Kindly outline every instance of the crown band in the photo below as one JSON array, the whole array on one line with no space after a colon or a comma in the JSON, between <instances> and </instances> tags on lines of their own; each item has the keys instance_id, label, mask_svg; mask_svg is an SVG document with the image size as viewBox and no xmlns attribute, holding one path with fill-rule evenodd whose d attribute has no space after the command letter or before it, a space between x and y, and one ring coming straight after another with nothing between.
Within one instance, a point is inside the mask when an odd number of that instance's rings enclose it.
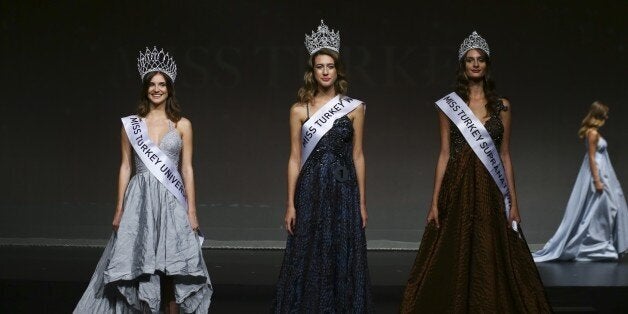
<instances>
[{"instance_id":1,"label":"crown band","mask_svg":"<svg viewBox=\"0 0 628 314\"><path fill-rule=\"evenodd\" d=\"M176 78L177 74L177 67L175 62L173 58L166 52L162 49L158 50L155 46L151 51L147 46L145 53L140 52L137 62L138 71L142 80L143 80L148 73L156 71L162 72L170 78L174 82Z\"/></svg>"},{"instance_id":2,"label":"crown band","mask_svg":"<svg viewBox=\"0 0 628 314\"><path fill-rule=\"evenodd\" d=\"M340 46L340 38L339 31L329 30L328 26L324 24L323 20L321 18L321 23L318 27L316 32L312 31L311 35L309 36L305 33L305 44L306 48L311 55L320 50L324 48L330 49L334 51L339 52Z\"/></svg>"},{"instance_id":3,"label":"crown band","mask_svg":"<svg viewBox=\"0 0 628 314\"><path fill-rule=\"evenodd\" d=\"M490 58L490 50L488 44L485 39L480 36L475 30L471 35L464 40L460 46L458 59L461 60L467 51L474 49L482 49Z\"/></svg>"}]
</instances>

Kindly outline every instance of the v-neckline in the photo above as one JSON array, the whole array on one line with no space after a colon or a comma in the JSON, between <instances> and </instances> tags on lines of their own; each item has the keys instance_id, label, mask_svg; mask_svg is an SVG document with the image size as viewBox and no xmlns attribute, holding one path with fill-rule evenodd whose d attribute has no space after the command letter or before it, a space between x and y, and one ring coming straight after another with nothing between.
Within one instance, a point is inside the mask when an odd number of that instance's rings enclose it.
<instances>
[{"instance_id":1,"label":"v-neckline","mask_svg":"<svg viewBox=\"0 0 628 314\"><path fill-rule=\"evenodd\" d=\"M489 117L484 121L480 120L479 116L473 111L469 105L467 105L472 114L478 119L483 126L485 126L493 117L489 112L487 109L486 112L487 113ZM485 107L489 104L487 103L488 104L484 104L484 108Z\"/></svg>"},{"instance_id":2,"label":"v-neckline","mask_svg":"<svg viewBox=\"0 0 628 314\"><path fill-rule=\"evenodd\" d=\"M167 120L168 126L168 130L163 134L159 140L159 142L155 142L151 137L150 139L150 132L146 118L142 118L142 120L145 124L146 125L146 129L148 133L149 140L153 142L159 148L163 140L171 131L175 129L176 128L171 127L171 121L169 120Z\"/></svg>"}]
</instances>

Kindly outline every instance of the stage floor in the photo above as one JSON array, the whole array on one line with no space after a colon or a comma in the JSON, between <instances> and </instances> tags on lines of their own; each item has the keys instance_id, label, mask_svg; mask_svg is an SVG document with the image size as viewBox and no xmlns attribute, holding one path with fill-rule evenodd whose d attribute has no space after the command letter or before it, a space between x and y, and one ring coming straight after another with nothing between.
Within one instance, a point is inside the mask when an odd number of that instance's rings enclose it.
<instances>
[{"instance_id":1,"label":"stage floor","mask_svg":"<svg viewBox=\"0 0 628 314\"><path fill-rule=\"evenodd\" d=\"M69 313L80 297L102 252L100 247L14 246L0 246L0 294L4 300L0 304L0 313ZM628 260L619 262L587 262L537 263L538 268L555 312L562 313L628 313ZM260 250L204 249L204 255L215 289L210 313L267 313L272 300L276 280L283 254L283 250ZM417 251L369 250L369 265L373 287L373 297L377 313L396 313L407 276Z\"/></svg>"}]
</instances>

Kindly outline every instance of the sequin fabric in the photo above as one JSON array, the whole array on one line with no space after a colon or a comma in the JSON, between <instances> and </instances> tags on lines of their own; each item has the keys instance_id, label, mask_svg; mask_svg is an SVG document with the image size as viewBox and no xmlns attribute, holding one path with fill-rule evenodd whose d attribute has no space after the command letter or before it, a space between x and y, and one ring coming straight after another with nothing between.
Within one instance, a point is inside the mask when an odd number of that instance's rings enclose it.
<instances>
[{"instance_id":1,"label":"sequin fabric","mask_svg":"<svg viewBox=\"0 0 628 314\"><path fill-rule=\"evenodd\" d=\"M551 312L540 278L526 242L509 227L505 215L502 195L489 173L453 124L450 129L451 155L445 171L438 199L440 228L433 223L427 225L420 244L420 248L410 274L401 305L401 313L547 313ZM501 144L504 129L498 112L486 120L485 127L499 148ZM498 111L505 110L502 105Z\"/></svg>"},{"instance_id":2,"label":"sequin fabric","mask_svg":"<svg viewBox=\"0 0 628 314\"><path fill-rule=\"evenodd\" d=\"M484 121L484 125L497 147L501 146L503 134L503 126L499 116L499 112L507 108L505 108L502 102L499 102L496 107L497 110L494 113L490 114L488 120ZM450 160L456 159L460 154L463 148L467 147L465 138L453 122L449 119L450 129Z\"/></svg>"},{"instance_id":3,"label":"sequin fabric","mask_svg":"<svg viewBox=\"0 0 628 314\"><path fill-rule=\"evenodd\" d=\"M278 280L276 294L272 309L273 313L372 313L370 283L367 262L365 233L361 226L359 192L353 160L353 129L351 120L345 116L335 121L333 127L322 137L304 165L298 178L295 195L296 219L296 230L294 236L288 236L284 257ZM340 182L336 173L339 168L348 168L348 178Z\"/></svg>"},{"instance_id":4,"label":"sequin fabric","mask_svg":"<svg viewBox=\"0 0 628 314\"><path fill-rule=\"evenodd\" d=\"M159 143L155 143L167 156L171 160L173 164L178 165L179 161L180 153L182 145L182 141L181 137L175 127L173 123L169 121L169 129L166 134L163 135ZM136 173L144 173L148 171L148 170L138 155L134 151L134 160L136 169Z\"/></svg>"}]
</instances>

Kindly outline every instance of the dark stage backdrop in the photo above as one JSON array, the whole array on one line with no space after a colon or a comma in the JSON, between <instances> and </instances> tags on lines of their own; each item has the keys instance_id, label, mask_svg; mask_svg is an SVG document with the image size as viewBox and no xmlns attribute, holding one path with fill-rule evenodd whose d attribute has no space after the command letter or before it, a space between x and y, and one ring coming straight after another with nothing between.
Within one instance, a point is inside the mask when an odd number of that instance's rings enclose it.
<instances>
[{"instance_id":1,"label":"dark stage backdrop","mask_svg":"<svg viewBox=\"0 0 628 314\"><path fill-rule=\"evenodd\" d=\"M289 109L302 82L307 53L303 45L304 35L319 25L320 19L341 32L342 52L350 77L349 94L368 103L365 139L370 240L419 241L431 196L438 145L437 116L433 101L452 90L459 43L475 29L488 40L493 56L494 74L499 92L513 102L512 152L520 206L529 243L545 243L559 223L586 149L575 133L591 101L600 99L611 105L610 120L602 130L620 180L628 186L628 128L623 120L628 116L627 1L459 1L424 1L408 4L380 0L377 6L366 6L365 2L231 1L2 1L0 8L0 104L2 140L0 194L0 238L107 239L115 201L119 156L120 117L134 112L141 82L135 68L138 52L148 46L161 46L175 56L179 69L176 92L186 116L192 121L195 133L194 161L201 226L211 240L284 240L282 225L285 199L285 172L289 150L288 125Z\"/></svg>"}]
</instances>

